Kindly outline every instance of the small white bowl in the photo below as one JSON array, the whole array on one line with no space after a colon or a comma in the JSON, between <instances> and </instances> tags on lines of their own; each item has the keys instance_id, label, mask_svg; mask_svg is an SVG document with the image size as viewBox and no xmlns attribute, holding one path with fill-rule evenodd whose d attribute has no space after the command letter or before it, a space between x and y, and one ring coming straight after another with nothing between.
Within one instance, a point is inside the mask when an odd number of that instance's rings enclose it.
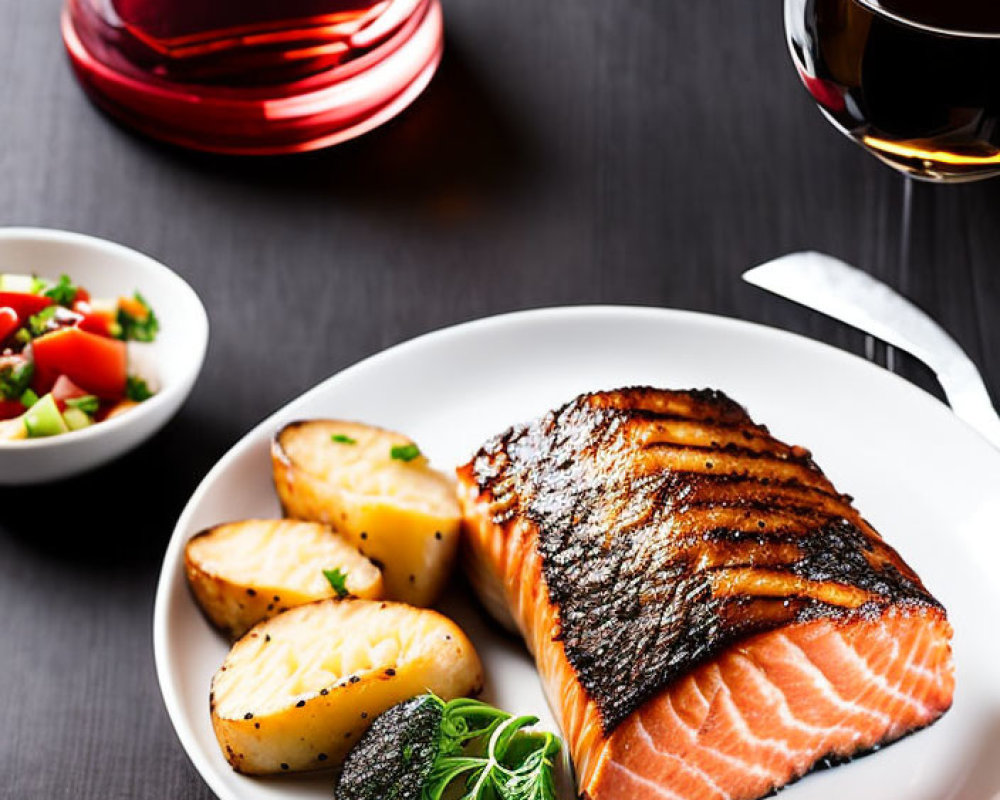
<instances>
[{"instance_id":1,"label":"small white bowl","mask_svg":"<svg viewBox=\"0 0 1000 800\"><path fill-rule=\"evenodd\" d=\"M198 296L184 280L158 261L123 246L90 236L55 230L31 228L0 228L0 273L33 274L55 280L63 273L97 297L113 298L139 291L148 301L160 320L160 331L155 342L145 346L140 372L159 388L153 397L120 416L84 429L51 437L0 443L0 485L39 483L68 477L114 459L149 438L175 414L191 390L205 358L209 331L207 314Z\"/></svg>"}]
</instances>

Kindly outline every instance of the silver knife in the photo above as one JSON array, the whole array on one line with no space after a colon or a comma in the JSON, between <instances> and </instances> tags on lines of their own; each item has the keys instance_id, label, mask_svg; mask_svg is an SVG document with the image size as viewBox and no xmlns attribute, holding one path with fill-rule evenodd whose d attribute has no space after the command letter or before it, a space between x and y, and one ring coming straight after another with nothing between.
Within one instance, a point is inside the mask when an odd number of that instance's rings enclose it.
<instances>
[{"instance_id":1,"label":"silver knife","mask_svg":"<svg viewBox=\"0 0 1000 800\"><path fill-rule=\"evenodd\" d=\"M787 255L749 270L742 275L747 282L857 328L916 357L934 372L954 413L1000 449L1000 421L978 369L957 343L928 315L890 288L867 274L831 256L816 252L800 252Z\"/></svg>"}]
</instances>

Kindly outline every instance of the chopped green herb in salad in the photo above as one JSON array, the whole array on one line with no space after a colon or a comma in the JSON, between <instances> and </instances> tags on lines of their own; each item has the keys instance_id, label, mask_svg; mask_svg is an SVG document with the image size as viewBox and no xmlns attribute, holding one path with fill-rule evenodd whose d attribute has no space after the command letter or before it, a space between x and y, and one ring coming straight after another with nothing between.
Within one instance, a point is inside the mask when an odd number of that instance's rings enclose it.
<instances>
[{"instance_id":1,"label":"chopped green herb in salad","mask_svg":"<svg viewBox=\"0 0 1000 800\"><path fill-rule=\"evenodd\" d=\"M59 309L58 305L51 305L28 318L28 325L27 329L32 337L38 337L43 335L50 330L50 327Z\"/></svg>"},{"instance_id":2,"label":"chopped green herb in salad","mask_svg":"<svg viewBox=\"0 0 1000 800\"><path fill-rule=\"evenodd\" d=\"M142 402L152 397L153 394L145 380L136 376L127 376L125 395L129 400L136 402Z\"/></svg>"},{"instance_id":3,"label":"chopped green herb in salad","mask_svg":"<svg viewBox=\"0 0 1000 800\"><path fill-rule=\"evenodd\" d=\"M15 400L20 398L29 387L34 373L34 364L29 361L21 361L0 368L0 395L7 400Z\"/></svg>"},{"instance_id":4,"label":"chopped green herb in salad","mask_svg":"<svg viewBox=\"0 0 1000 800\"><path fill-rule=\"evenodd\" d=\"M132 299L124 298L120 299L117 317L117 323L119 327L119 338L143 342L153 342L159 330L159 322L151 307L140 293L136 292Z\"/></svg>"},{"instance_id":5,"label":"chopped green herb in salad","mask_svg":"<svg viewBox=\"0 0 1000 800\"><path fill-rule=\"evenodd\" d=\"M67 275L63 274L57 283L42 291L42 295L51 299L55 304L69 307L75 302L79 289L75 286ZM40 279L35 278L36 281Z\"/></svg>"},{"instance_id":6,"label":"chopped green herb in salad","mask_svg":"<svg viewBox=\"0 0 1000 800\"><path fill-rule=\"evenodd\" d=\"M78 409L89 415L95 414L98 410L100 406L100 401L95 395L84 395L79 397L69 398L64 402L67 407Z\"/></svg>"}]
</instances>

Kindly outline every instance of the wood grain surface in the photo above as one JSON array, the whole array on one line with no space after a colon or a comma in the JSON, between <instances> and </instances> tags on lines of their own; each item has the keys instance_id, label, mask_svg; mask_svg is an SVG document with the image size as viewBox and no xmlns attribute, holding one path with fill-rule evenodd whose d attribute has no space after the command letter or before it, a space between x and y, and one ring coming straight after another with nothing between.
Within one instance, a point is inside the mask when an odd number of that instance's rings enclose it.
<instances>
[{"instance_id":1,"label":"wood grain surface","mask_svg":"<svg viewBox=\"0 0 1000 800\"><path fill-rule=\"evenodd\" d=\"M211 798L179 746L162 706L151 660L152 599L163 549L182 505L212 463L254 423L326 376L388 345L451 323L514 309L558 304L629 303L710 311L783 327L862 353L863 336L740 283L741 270L786 251L811 247L836 254L900 287L952 331L983 369L993 391L1000 389L1000 226L996 222L1000 182L954 187L916 187L913 254L905 270L897 258L902 180L831 129L798 84L785 49L779 0L693 2L568 0L446 0L447 52L440 73L417 105L379 131L330 151L295 158L240 160L192 154L157 145L118 127L88 104L71 77L58 34L59 0L0 0L0 223L61 227L118 240L166 261L197 288L210 312L213 336L203 375L184 411L145 448L92 475L54 486L0 491L0 796L7 798ZM901 372L931 390L934 384L924 371L904 359Z\"/></svg>"}]
</instances>

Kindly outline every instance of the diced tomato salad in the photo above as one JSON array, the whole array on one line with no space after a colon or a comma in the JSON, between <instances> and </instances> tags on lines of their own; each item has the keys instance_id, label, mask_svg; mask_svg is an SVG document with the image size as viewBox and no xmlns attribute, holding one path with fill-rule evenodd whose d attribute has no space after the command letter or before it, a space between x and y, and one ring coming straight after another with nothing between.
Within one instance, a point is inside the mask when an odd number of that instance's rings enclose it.
<instances>
[{"instance_id":1,"label":"diced tomato salad","mask_svg":"<svg viewBox=\"0 0 1000 800\"><path fill-rule=\"evenodd\" d=\"M49 436L87 427L150 397L152 393L145 381L129 372L127 341L152 342L159 331L159 322L152 308L139 293L113 300L94 300L85 288L75 286L66 274L56 282L25 275L0 275L0 421L20 419L24 424L6 423L1 428L5 433L0 438L25 438Z\"/></svg>"}]
</instances>

